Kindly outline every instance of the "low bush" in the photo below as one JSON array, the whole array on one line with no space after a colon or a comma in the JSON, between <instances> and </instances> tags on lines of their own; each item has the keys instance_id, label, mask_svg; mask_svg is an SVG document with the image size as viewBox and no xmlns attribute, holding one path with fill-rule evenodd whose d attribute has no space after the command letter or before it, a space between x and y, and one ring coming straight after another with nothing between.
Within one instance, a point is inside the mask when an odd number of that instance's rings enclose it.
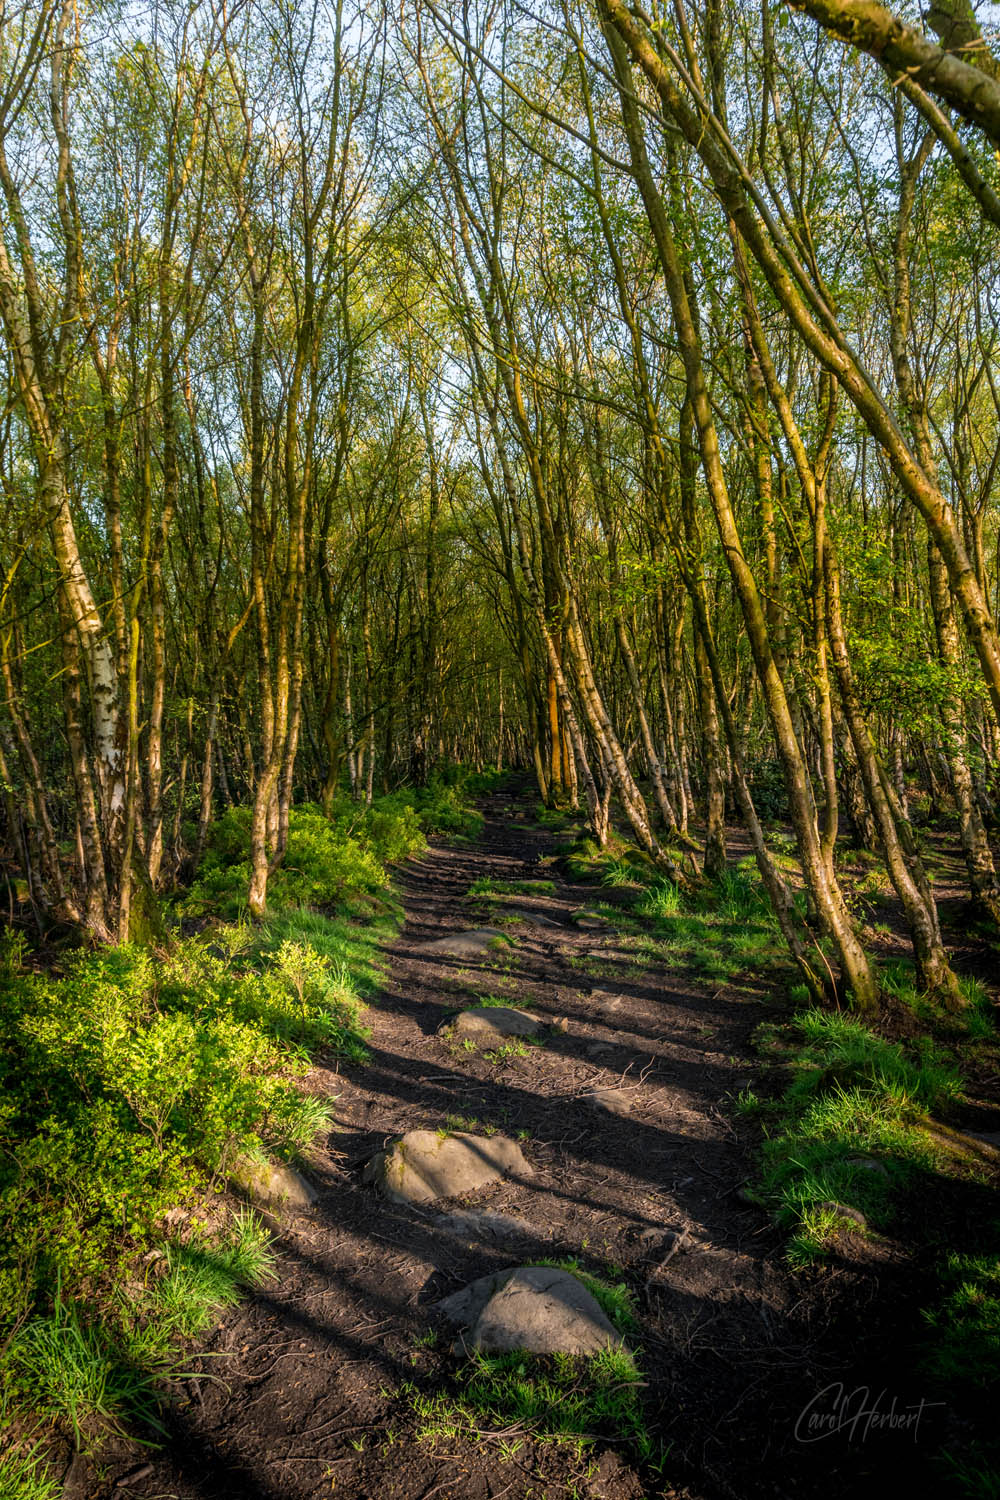
<instances>
[{"instance_id":1,"label":"low bush","mask_svg":"<svg viewBox=\"0 0 1000 1500\"><path fill-rule=\"evenodd\" d=\"M365 828L363 811L357 810L356 829L343 812L328 819L318 807L309 804L291 809L287 847L283 861L268 881L268 908L276 912L302 906L350 909L361 913L379 906L373 899L388 886L388 874ZM180 907L184 914L218 913L232 920L245 910L250 877L249 856L251 813L249 808L230 808L211 830L207 850L196 879ZM383 810L380 816L386 827L382 833L395 853L412 845L411 817L405 810L393 817Z\"/></svg>"},{"instance_id":2,"label":"low bush","mask_svg":"<svg viewBox=\"0 0 1000 1500\"><path fill-rule=\"evenodd\" d=\"M310 944L264 932L256 943L246 927L221 927L179 942L162 958L132 946L72 956L61 977L26 972L9 944L0 975L0 1079L5 1093L0 1118L0 1209L9 1228L0 1246L0 1317L18 1318L60 1286L67 1292L113 1283L117 1262L151 1243L168 1208L193 1199L237 1154L250 1150L300 1157L329 1115L322 1101L301 1092L294 1079L306 1068L306 1048L321 1046L351 1062L365 1059L362 1005L344 967Z\"/></svg>"}]
</instances>

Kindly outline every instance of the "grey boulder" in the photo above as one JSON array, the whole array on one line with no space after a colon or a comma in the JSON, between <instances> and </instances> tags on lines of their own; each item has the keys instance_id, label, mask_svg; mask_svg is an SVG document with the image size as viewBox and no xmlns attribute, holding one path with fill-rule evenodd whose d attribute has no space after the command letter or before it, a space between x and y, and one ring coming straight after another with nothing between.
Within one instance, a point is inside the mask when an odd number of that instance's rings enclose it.
<instances>
[{"instance_id":1,"label":"grey boulder","mask_svg":"<svg viewBox=\"0 0 1000 1500\"><path fill-rule=\"evenodd\" d=\"M364 1180L375 1185L384 1195L395 1201L416 1204L465 1195L507 1175L531 1176L532 1170L515 1141L501 1135L482 1137L465 1133L447 1134L439 1131L412 1130L376 1155L364 1169Z\"/></svg>"},{"instance_id":2,"label":"grey boulder","mask_svg":"<svg viewBox=\"0 0 1000 1500\"><path fill-rule=\"evenodd\" d=\"M472 958L481 957L498 947L509 943L509 939L497 928L485 927L452 934L423 944L419 952L456 958Z\"/></svg>"},{"instance_id":3,"label":"grey boulder","mask_svg":"<svg viewBox=\"0 0 1000 1500\"><path fill-rule=\"evenodd\" d=\"M455 1037L467 1037L490 1046L511 1037L526 1037L535 1036L541 1031L543 1024L540 1018L528 1012L510 1007L487 1006L472 1008L461 1013L451 1024Z\"/></svg>"},{"instance_id":4,"label":"grey boulder","mask_svg":"<svg viewBox=\"0 0 1000 1500\"><path fill-rule=\"evenodd\" d=\"M247 1196L260 1203L297 1209L308 1209L316 1200L318 1195L312 1185L299 1173L287 1165L245 1158L237 1162L230 1174L231 1182Z\"/></svg>"},{"instance_id":5,"label":"grey boulder","mask_svg":"<svg viewBox=\"0 0 1000 1500\"><path fill-rule=\"evenodd\" d=\"M465 1330L456 1347L489 1352L523 1351L533 1354L560 1353L591 1356L610 1346L622 1345L622 1338L587 1288L571 1273L554 1267L527 1266L506 1270L481 1278L439 1304L441 1313Z\"/></svg>"}]
</instances>

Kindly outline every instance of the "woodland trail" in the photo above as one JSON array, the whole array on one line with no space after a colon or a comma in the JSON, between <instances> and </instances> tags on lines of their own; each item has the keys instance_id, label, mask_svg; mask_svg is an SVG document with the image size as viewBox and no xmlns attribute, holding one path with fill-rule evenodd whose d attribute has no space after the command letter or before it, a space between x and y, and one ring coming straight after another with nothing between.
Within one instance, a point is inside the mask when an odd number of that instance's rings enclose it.
<instances>
[{"instance_id":1,"label":"woodland trail","mask_svg":"<svg viewBox=\"0 0 1000 1500\"><path fill-rule=\"evenodd\" d=\"M574 1496L626 1500L647 1496L730 1497L818 1496L883 1491L887 1472L897 1488L922 1447L897 1433L852 1442L849 1431L802 1443L795 1424L805 1405L833 1382L885 1391L902 1405L920 1395L906 1375L905 1330L891 1329L895 1263L834 1263L822 1274L792 1274L782 1257L782 1239L761 1210L737 1197L751 1173L758 1132L735 1116L732 1099L760 1068L749 1040L773 998L742 975L739 989L708 987L644 963L613 929L582 932L571 917L594 893L538 863L553 850L554 835L528 823L527 802L503 792L487 801L484 832L474 846L435 845L400 874L406 929L391 949L384 988L371 1014L371 1061L336 1073L318 1066L310 1084L338 1095L337 1122L310 1173L321 1194L313 1210L281 1221L277 1277L224 1319L191 1369L209 1377L183 1382L167 1418L170 1436L159 1450L115 1443L94 1462L76 1461L65 1500L449 1500ZM626 1449L598 1441L581 1462L567 1448L526 1437L419 1440L412 1394L444 1391L457 1362L433 1304L486 1271L543 1258L573 1257L598 1276L613 1266L635 1296L650 1429L669 1446L661 1476L634 1467ZM361 1183L361 1164L389 1138L415 1127L500 1131L521 1137L534 1177L482 1190L471 1206L513 1215L532 1226L532 1236L513 1245L456 1236L430 1213L390 1204ZM555 894L523 896L517 905L548 920L509 928L514 944L479 961L456 962L423 951L428 941L484 922L468 887L478 879L522 880L553 876ZM447 1016L481 996L499 996L559 1024L542 1046L497 1062L449 1046L436 1032ZM614 1085L630 1091L627 1115L597 1110L587 1095ZM680 1231L687 1244L662 1264Z\"/></svg>"}]
</instances>

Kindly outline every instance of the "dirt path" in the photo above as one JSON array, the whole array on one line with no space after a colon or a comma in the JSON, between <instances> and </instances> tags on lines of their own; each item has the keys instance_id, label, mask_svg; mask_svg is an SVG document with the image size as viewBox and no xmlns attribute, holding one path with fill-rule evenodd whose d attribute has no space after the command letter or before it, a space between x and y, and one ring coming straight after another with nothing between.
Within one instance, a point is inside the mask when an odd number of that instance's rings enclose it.
<instances>
[{"instance_id":1,"label":"dirt path","mask_svg":"<svg viewBox=\"0 0 1000 1500\"><path fill-rule=\"evenodd\" d=\"M372 1023L371 1063L338 1076L317 1069L314 1086L339 1094L338 1123L313 1173L321 1194L313 1212L284 1221L277 1279L222 1322L205 1356L191 1363L211 1378L186 1383L170 1416L171 1440L160 1452L110 1449L99 1470L82 1464L66 1491L71 1500L315 1500L333 1495L358 1500L469 1500L573 1495L618 1500L650 1496L805 1496L881 1490L887 1468L897 1484L920 1450L911 1440L843 1432L806 1444L795 1435L802 1408L832 1382L886 1389L902 1405L919 1396L898 1373L906 1352L884 1320L894 1299L895 1264L835 1265L820 1276L790 1275L766 1215L736 1196L751 1170L756 1131L733 1118L732 1097L758 1068L748 1038L766 1013L767 996L703 988L637 962L612 931L580 932L571 916L594 892L558 878L552 896L526 896L519 904L549 920L510 928L515 947L463 964L421 951L428 941L483 921L467 890L480 877L517 881L554 873L537 865L555 839L525 822L524 803L500 794L487 804L484 834L473 848L437 846L407 868L400 882L407 916ZM598 1275L618 1266L637 1300L651 1427L670 1446L662 1477L639 1472L622 1451L599 1443L582 1465L560 1447L517 1441L420 1440L407 1383L425 1393L444 1389L455 1364L447 1335L428 1345L437 1300L488 1270L541 1257L573 1256ZM474 1204L528 1220L533 1234L515 1246L458 1238L427 1213L389 1205L361 1183L360 1164L386 1140L410 1127L520 1131L535 1174L529 1183L486 1189ZM564 1025L540 1047L498 1065L450 1047L435 1033L448 1014L484 995L506 997ZM628 1091L629 1112L621 1117L595 1108L588 1094L618 1084ZM689 1242L658 1271L675 1234Z\"/></svg>"}]
</instances>

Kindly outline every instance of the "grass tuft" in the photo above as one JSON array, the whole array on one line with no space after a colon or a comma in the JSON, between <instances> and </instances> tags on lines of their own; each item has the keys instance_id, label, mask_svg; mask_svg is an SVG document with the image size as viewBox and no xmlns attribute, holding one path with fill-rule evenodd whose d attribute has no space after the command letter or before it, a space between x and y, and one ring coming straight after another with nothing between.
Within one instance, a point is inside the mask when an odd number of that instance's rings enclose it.
<instances>
[{"instance_id":1,"label":"grass tuft","mask_svg":"<svg viewBox=\"0 0 1000 1500\"><path fill-rule=\"evenodd\" d=\"M27 1451L9 1450L0 1455L0 1494L4 1500L59 1500L63 1487L46 1464L39 1446L35 1445Z\"/></svg>"},{"instance_id":2,"label":"grass tuft","mask_svg":"<svg viewBox=\"0 0 1000 1500\"><path fill-rule=\"evenodd\" d=\"M14 1388L29 1398L32 1409L41 1416L64 1421L71 1427L78 1450L86 1446L86 1431L97 1421L119 1429L126 1418L155 1423L157 1402L151 1372L134 1364L127 1348L103 1323L87 1321L81 1308L57 1296L51 1315L34 1318L14 1335L6 1351Z\"/></svg>"},{"instance_id":3,"label":"grass tuft","mask_svg":"<svg viewBox=\"0 0 1000 1500\"><path fill-rule=\"evenodd\" d=\"M650 885L638 903L636 909L639 915L664 921L677 917L682 910L683 896L680 887L670 880L663 878Z\"/></svg>"},{"instance_id":4,"label":"grass tuft","mask_svg":"<svg viewBox=\"0 0 1000 1500\"><path fill-rule=\"evenodd\" d=\"M620 1348L607 1348L586 1361L561 1354L543 1358L516 1352L489 1357L478 1352L456 1377L456 1391L426 1395L409 1388L421 1440L477 1439L485 1432L503 1432L515 1426L538 1439L568 1444L578 1455L598 1439L625 1441L633 1447L641 1459L648 1461L654 1456L654 1442L648 1429L640 1393L643 1382L632 1356Z\"/></svg>"},{"instance_id":5,"label":"grass tuft","mask_svg":"<svg viewBox=\"0 0 1000 1500\"><path fill-rule=\"evenodd\" d=\"M793 1264L804 1265L825 1255L849 1220L827 1206L833 1202L856 1210L877 1230L891 1224L914 1185L938 1167L940 1152L920 1128L929 1111L942 1108L961 1095L960 1077L925 1037L910 1052L869 1030L856 1018L812 1008L797 1015L792 1024L797 1046L791 1061L792 1080L779 1104L766 1109L777 1118L763 1147L760 1196L792 1230L788 1253ZM745 1101L743 1108L761 1108L756 1099Z\"/></svg>"}]
</instances>

